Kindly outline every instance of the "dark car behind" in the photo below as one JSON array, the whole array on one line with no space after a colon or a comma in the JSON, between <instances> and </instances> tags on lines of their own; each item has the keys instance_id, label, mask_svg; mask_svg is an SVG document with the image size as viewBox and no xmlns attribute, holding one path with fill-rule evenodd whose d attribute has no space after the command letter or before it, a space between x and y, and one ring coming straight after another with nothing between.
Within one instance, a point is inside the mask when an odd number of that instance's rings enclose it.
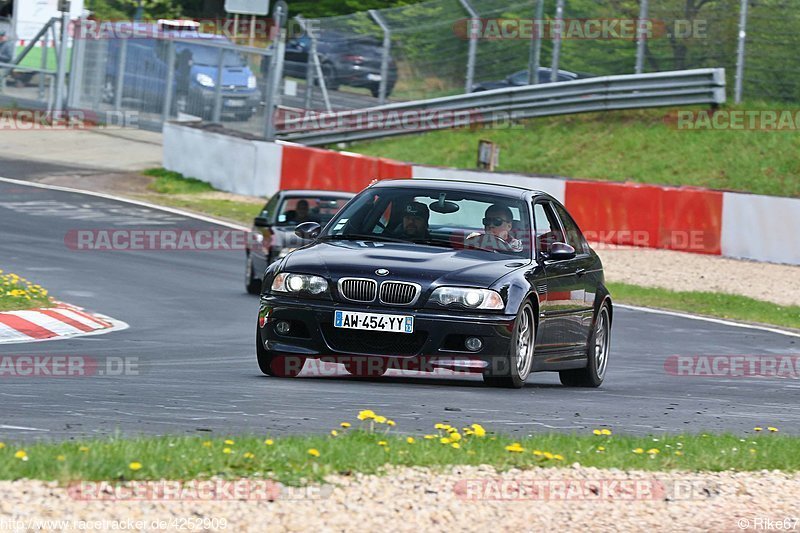
<instances>
[{"instance_id":1,"label":"dark car behind","mask_svg":"<svg viewBox=\"0 0 800 533\"><path fill-rule=\"evenodd\" d=\"M489 81L478 83L473 85L471 92L477 92L495 89L520 86L529 85L528 69L514 73L501 80ZM572 81L584 78L592 77L591 75L572 72L564 70L557 70L557 82ZM538 68L538 76L537 83L542 84L551 83L551 79L552 69L545 67Z\"/></svg>"},{"instance_id":2,"label":"dark car behind","mask_svg":"<svg viewBox=\"0 0 800 533\"><path fill-rule=\"evenodd\" d=\"M374 97L379 97L383 52L382 43L378 39L367 36L356 36L338 32L321 32L317 38L317 53L327 89L337 90L341 85L368 88ZM284 74L305 79L311 47L311 38L307 34L287 41L285 53ZM390 95L397 81L397 67L395 62L390 56L389 61L386 88L386 96Z\"/></svg>"}]
</instances>

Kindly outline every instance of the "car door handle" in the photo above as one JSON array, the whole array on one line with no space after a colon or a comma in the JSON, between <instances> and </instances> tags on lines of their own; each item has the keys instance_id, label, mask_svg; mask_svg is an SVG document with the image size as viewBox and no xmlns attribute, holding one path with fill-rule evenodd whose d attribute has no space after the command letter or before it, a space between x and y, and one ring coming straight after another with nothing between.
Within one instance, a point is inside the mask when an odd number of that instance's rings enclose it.
<instances>
[{"instance_id":1,"label":"car door handle","mask_svg":"<svg viewBox=\"0 0 800 533\"><path fill-rule=\"evenodd\" d=\"M586 269L584 268L578 268L576 271L576 275L579 277L583 276L586 272Z\"/></svg>"}]
</instances>

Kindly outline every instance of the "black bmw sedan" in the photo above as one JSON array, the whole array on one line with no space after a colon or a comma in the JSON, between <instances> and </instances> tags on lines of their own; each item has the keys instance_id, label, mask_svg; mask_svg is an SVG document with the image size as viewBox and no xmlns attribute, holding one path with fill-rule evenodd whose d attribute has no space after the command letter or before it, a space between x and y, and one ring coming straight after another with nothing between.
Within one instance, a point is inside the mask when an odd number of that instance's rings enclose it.
<instances>
[{"instance_id":1,"label":"black bmw sedan","mask_svg":"<svg viewBox=\"0 0 800 533\"><path fill-rule=\"evenodd\" d=\"M308 358L342 361L351 374L379 375L387 368L430 370L441 368L482 374L486 384L520 388L532 371L558 371L563 385L597 387L603 382L608 365L613 307L605 285L602 264L565 208L547 193L511 186L442 180L410 179L379 181L358 194L323 228L313 221L297 225L296 234L313 241L270 264L263 279L256 338L257 363L264 374L283 377L297 377ZM370 364L354 364L357 358Z\"/></svg>"}]
</instances>

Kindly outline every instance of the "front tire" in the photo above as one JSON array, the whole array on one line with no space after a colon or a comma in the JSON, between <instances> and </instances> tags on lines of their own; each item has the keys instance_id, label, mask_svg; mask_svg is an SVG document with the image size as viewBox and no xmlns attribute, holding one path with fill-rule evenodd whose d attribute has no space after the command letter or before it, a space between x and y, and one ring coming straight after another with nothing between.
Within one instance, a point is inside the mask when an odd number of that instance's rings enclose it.
<instances>
[{"instance_id":1,"label":"front tire","mask_svg":"<svg viewBox=\"0 0 800 533\"><path fill-rule=\"evenodd\" d=\"M253 265L252 254L248 253L246 257L245 274L245 287L248 294L260 294L262 283L261 279L254 276L254 269Z\"/></svg>"},{"instance_id":2,"label":"front tire","mask_svg":"<svg viewBox=\"0 0 800 533\"><path fill-rule=\"evenodd\" d=\"M526 302L518 314L513 331L508 354L505 358L499 359L493 356L489 368L485 369L483 375L485 383L490 386L508 388L521 388L530 374L533 362L536 333L536 325L533 308L530 303Z\"/></svg>"},{"instance_id":3,"label":"front tire","mask_svg":"<svg viewBox=\"0 0 800 533\"><path fill-rule=\"evenodd\" d=\"M577 387L586 387L597 388L602 384L607 367L610 349L610 328L611 324L608 304L604 302L598 312L592 333L587 344L587 367L578 369L563 371L559 373L561 383L566 386Z\"/></svg>"},{"instance_id":4,"label":"front tire","mask_svg":"<svg viewBox=\"0 0 800 533\"><path fill-rule=\"evenodd\" d=\"M266 349L263 344L258 326L256 328L256 349L257 361L260 369L263 374L274 377L291 378L297 377L301 372L305 363L305 357L297 356L277 354Z\"/></svg>"}]
</instances>

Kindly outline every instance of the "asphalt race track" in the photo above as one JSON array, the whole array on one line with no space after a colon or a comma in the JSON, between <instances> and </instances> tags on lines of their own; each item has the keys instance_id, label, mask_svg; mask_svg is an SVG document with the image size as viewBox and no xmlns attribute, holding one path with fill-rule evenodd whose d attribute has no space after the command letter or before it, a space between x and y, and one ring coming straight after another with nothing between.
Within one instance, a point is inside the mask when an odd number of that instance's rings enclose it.
<instances>
[{"instance_id":1,"label":"asphalt race track","mask_svg":"<svg viewBox=\"0 0 800 533\"><path fill-rule=\"evenodd\" d=\"M447 421L458 426L479 421L489 429L519 435L548 430L583 433L604 424L618 433L729 431L740 433L759 425L776 425L785 433L800 434L800 382L791 379L677 377L664 370L665 359L672 355L758 354L797 355L800 347L800 338L770 332L627 309L617 309L612 337L612 357L606 382L599 391L560 387L556 375L534 374L522 391L484 388L479 377L387 377L371 380L342 377L313 377L285 380L262 376L256 365L253 345L258 299L243 292L243 251L180 252L176 251L105 252L72 250L65 245L65 235L73 229L209 229L211 224L156 210L79 194L42 189L0 181L0 266L45 286L57 298L129 323L129 330L68 340L0 346L0 355L73 355L98 359L126 357L139 363L137 375L46 378L0 377L0 437L11 440L59 439L122 433L223 435L235 433L278 434L327 431L365 407L395 418L399 432L431 432L434 422Z\"/></svg>"}]
</instances>

